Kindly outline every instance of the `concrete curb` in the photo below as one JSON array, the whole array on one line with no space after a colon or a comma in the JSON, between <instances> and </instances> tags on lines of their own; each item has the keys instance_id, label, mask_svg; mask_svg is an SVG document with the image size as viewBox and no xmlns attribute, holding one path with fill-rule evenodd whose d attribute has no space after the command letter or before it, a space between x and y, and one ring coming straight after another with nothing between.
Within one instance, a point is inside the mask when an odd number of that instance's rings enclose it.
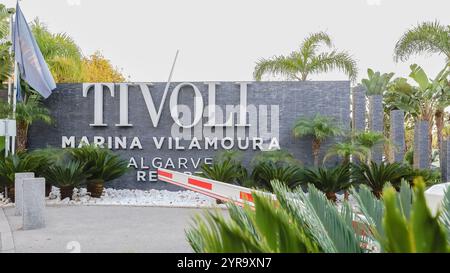
<instances>
[{"instance_id":1,"label":"concrete curb","mask_svg":"<svg viewBox=\"0 0 450 273\"><path fill-rule=\"evenodd\" d=\"M0 208L0 253L14 253L15 251L14 241L13 238L10 226L5 214L3 208Z\"/></svg>"}]
</instances>

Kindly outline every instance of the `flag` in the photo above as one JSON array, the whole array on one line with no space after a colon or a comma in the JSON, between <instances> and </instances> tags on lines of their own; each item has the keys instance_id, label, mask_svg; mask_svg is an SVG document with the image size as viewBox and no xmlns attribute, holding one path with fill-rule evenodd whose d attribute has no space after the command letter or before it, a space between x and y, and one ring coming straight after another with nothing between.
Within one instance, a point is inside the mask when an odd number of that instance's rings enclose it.
<instances>
[{"instance_id":1,"label":"flag","mask_svg":"<svg viewBox=\"0 0 450 273\"><path fill-rule=\"evenodd\" d=\"M20 77L24 80L35 90L45 98L47 98L56 87L54 80L33 35L23 14L18 3L17 2L13 33L13 45L15 56L15 60L19 71ZM19 78L18 74L15 78Z\"/></svg>"}]
</instances>

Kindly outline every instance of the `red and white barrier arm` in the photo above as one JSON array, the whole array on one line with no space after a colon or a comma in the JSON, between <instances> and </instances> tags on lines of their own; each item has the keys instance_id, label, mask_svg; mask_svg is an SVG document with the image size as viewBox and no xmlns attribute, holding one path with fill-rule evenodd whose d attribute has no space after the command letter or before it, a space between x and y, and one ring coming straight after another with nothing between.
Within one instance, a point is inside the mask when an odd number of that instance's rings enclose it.
<instances>
[{"instance_id":1,"label":"red and white barrier arm","mask_svg":"<svg viewBox=\"0 0 450 273\"><path fill-rule=\"evenodd\" d=\"M158 171L158 179L162 181L166 182L191 190L208 196L225 202L232 201L241 206L247 204L253 207L253 200L252 193L256 192L267 195L267 193L243 187L209 179L170 170L159 168ZM274 198L276 197L269 193Z\"/></svg>"}]
</instances>

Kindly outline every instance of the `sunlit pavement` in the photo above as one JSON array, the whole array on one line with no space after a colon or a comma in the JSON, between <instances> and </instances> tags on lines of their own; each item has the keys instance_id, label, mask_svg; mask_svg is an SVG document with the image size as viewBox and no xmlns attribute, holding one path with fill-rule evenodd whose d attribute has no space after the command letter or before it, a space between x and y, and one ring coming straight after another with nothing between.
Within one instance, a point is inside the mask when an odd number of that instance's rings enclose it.
<instances>
[{"instance_id":1,"label":"sunlit pavement","mask_svg":"<svg viewBox=\"0 0 450 273\"><path fill-rule=\"evenodd\" d=\"M189 225L192 216L203 211L199 209L167 208L143 207L105 206L64 206L60 207L46 207L46 228L38 230L26 231L21 229L21 217L14 215L14 208L5 208L4 211L11 227L16 252L123 252L127 253L150 252L192 252L185 238L185 230Z\"/></svg>"}]
</instances>

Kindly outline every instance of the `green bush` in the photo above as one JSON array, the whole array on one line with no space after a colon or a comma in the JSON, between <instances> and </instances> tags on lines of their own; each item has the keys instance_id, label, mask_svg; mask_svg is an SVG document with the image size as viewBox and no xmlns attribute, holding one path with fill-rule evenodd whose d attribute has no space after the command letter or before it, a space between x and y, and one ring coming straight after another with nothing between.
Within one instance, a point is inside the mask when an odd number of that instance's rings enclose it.
<instances>
[{"instance_id":1,"label":"green bush","mask_svg":"<svg viewBox=\"0 0 450 273\"><path fill-rule=\"evenodd\" d=\"M306 168L301 172L302 174L301 181L304 183L311 183L318 189L326 194L327 198L333 201L336 201L336 193L342 190L347 190L351 185L351 179L350 164L342 165L332 168Z\"/></svg>"},{"instance_id":2,"label":"green bush","mask_svg":"<svg viewBox=\"0 0 450 273\"><path fill-rule=\"evenodd\" d=\"M397 187L400 185L401 180L409 174L407 167L399 163L382 163L378 164L372 161L370 164L366 164L362 163L358 165L354 165L353 170L353 179L355 183L361 183L366 185L370 187L372 191L377 197L381 197L384 186L389 183Z\"/></svg>"},{"instance_id":3,"label":"green bush","mask_svg":"<svg viewBox=\"0 0 450 273\"><path fill-rule=\"evenodd\" d=\"M274 163L269 161L260 163L254 168L252 173L252 177L256 185L262 188L267 190L272 191L271 181L276 180L280 181L286 185L290 188L294 188L300 185L301 181L301 169L299 166L291 165L278 165Z\"/></svg>"},{"instance_id":4,"label":"green bush","mask_svg":"<svg viewBox=\"0 0 450 273\"><path fill-rule=\"evenodd\" d=\"M74 160L69 160L65 162L59 162L58 164L54 164L48 167L45 171L45 177L48 182L55 186L60 188L65 187L77 187L85 181L86 177L83 169L83 165L81 162Z\"/></svg>"},{"instance_id":5,"label":"green bush","mask_svg":"<svg viewBox=\"0 0 450 273\"><path fill-rule=\"evenodd\" d=\"M13 187L15 179L15 173L26 172L34 172L40 167L42 162L32 155L24 152L21 152L13 155L11 154L6 157L7 158L3 157L0 161L0 183L5 186Z\"/></svg>"}]
</instances>

